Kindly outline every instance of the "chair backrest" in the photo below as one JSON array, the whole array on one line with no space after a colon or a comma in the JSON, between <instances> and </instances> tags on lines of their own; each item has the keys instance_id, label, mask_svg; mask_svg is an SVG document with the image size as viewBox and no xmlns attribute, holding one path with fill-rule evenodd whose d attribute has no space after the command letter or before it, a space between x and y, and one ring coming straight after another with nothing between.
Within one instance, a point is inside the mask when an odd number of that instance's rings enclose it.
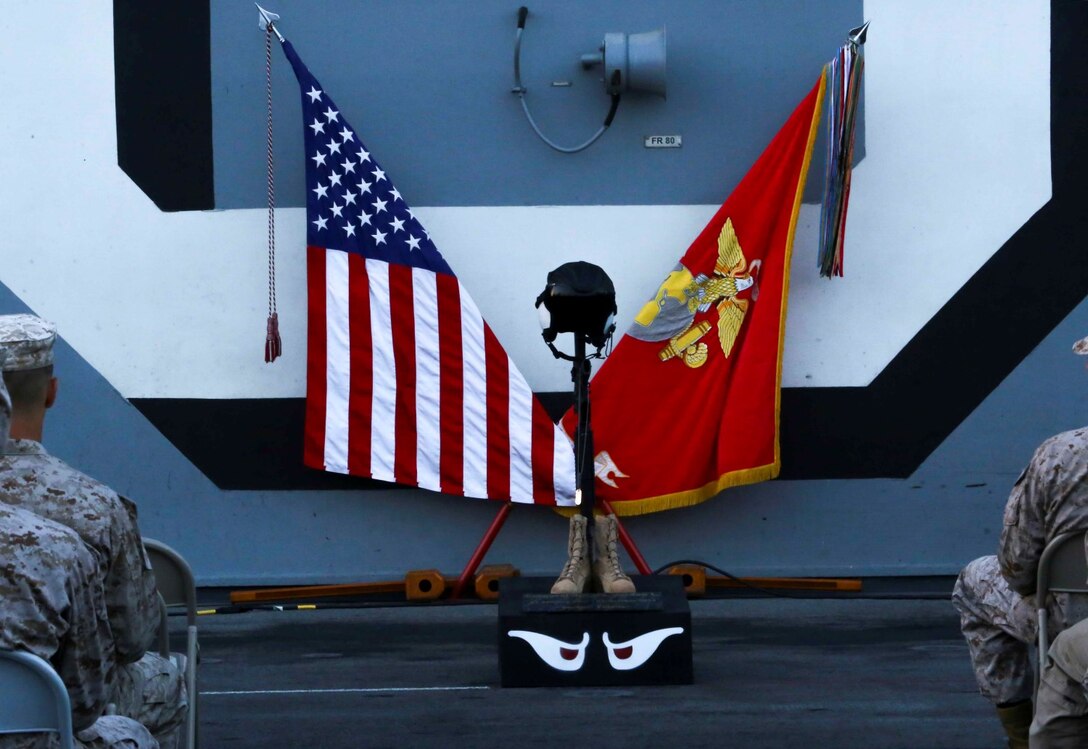
<instances>
[{"instance_id":1,"label":"chair backrest","mask_svg":"<svg viewBox=\"0 0 1088 749\"><path fill-rule=\"evenodd\" d=\"M197 629L196 625L197 609L195 582L189 565L180 554L167 545L152 539L144 538L144 545L154 572L160 597L160 631L159 638L160 654L169 658L169 641L165 610L166 606L185 605L187 617L187 636L185 678L189 701L189 707L186 724L186 749L196 749L198 742L198 727L197 716L199 697L196 679L196 668L198 657Z\"/></svg>"},{"instance_id":2,"label":"chair backrest","mask_svg":"<svg viewBox=\"0 0 1088 749\"><path fill-rule=\"evenodd\" d=\"M158 541L145 538L144 544L155 575L157 588L167 606L178 605L185 605L189 625L195 625L196 617L196 592L195 583L190 567L181 555L170 547Z\"/></svg>"},{"instance_id":3,"label":"chair backrest","mask_svg":"<svg viewBox=\"0 0 1088 749\"><path fill-rule=\"evenodd\" d=\"M59 736L62 749L72 749L72 723L70 702L67 690L62 680L49 663L34 654L14 651L0 650L0 734L17 733L56 732Z\"/></svg>"},{"instance_id":4,"label":"chair backrest","mask_svg":"<svg viewBox=\"0 0 1088 749\"><path fill-rule=\"evenodd\" d=\"M1044 549L1038 566L1036 591L1041 594L1048 592L1088 592L1088 550L1086 550L1085 531L1073 531L1056 536ZM1045 599L1041 595L1037 600L1041 602Z\"/></svg>"}]
</instances>

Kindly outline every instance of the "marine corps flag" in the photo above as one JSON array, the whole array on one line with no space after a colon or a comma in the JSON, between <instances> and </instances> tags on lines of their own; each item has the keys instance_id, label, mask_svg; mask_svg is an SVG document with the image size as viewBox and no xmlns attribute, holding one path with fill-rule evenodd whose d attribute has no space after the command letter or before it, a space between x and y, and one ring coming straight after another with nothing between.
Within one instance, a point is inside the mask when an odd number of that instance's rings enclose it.
<instances>
[{"instance_id":1,"label":"marine corps flag","mask_svg":"<svg viewBox=\"0 0 1088 749\"><path fill-rule=\"evenodd\" d=\"M590 384L598 496L609 500L618 515L634 515L696 504L726 488L775 478L780 471L779 414L781 367L792 243L824 91L823 75L725 202L637 314L634 322ZM576 417L568 412L563 424L572 434Z\"/></svg>"}]
</instances>

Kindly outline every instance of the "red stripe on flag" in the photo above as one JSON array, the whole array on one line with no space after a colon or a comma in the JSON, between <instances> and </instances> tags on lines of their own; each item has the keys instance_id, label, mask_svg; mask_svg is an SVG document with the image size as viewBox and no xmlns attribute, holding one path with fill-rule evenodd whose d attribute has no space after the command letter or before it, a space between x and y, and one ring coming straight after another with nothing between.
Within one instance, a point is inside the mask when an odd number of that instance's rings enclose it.
<instances>
[{"instance_id":1,"label":"red stripe on flag","mask_svg":"<svg viewBox=\"0 0 1088 749\"><path fill-rule=\"evenodd\" d=\"M348 253L349 271L350 377L348 436L348 473L354 475L371 476L371 420L373 387L372 368L372 344L369 281L364 257L355 253Z\"/></svg>"},{"instance_id":2,"label":"red stripe on flag","mask_svg":"<svg viewBox=\"0 0 1088 749\"><path fill-rule=\"evenodd\" d=\"M495 499L510 499L509 364L507 355L489 326L485 322L484 328L487 386L487 433L488 467L487 485L488 497Z\"/></svg>"},{"instance_id":3,"label":"red stripe on flag","mask_svg":"<svg viewBox=\"0 0 1088 749\"><path fill-rule=\"evenodd\" d=\"M533 497L534 503L551 505L555 504L554 469L555 425L540 402L534 396L532 407L532 451Z\"/></svg>"},{"instance_id":4,"label":"red stripe on flag","mask_svg":"<svg viewBox=\"0 0 1088 749\"><path fill-rule=\"evenodd\" d=\"M326 297L325 265L326 249L308 245L306 261L307 265L308 310L307 333L307 369L306 412L304 434L304 464L314 469L324 469L325 416L326 410Z\"/></svg>"},{"instance_id":5,"label":"red stripe on flag","mask_svg":"<svg viewBox=\"0 0 1088 749\"><path fill-rule=\"evenodd\" d=\"M436 276L439 333L440 381L439 395L441 440L440 471L441 490L444 494L464 494L463 421L463 379L462 330L459 282L456 277L439 272Z\"/></svg>"},{"instance_id":6,"label":"red stripe on flag","mask_svg":"<svg viewBox=\"0 0 1088 749\"><path fill-rule=\"evenodd\" d=\"M389 275L390 315L397 388L395 412L395 444L394 473L396 483L417 484L416 455L417 432L416 421L416 372L415 349L415 319L413 297L412 267L390 263Z\"/></svg>"}]
</instances>

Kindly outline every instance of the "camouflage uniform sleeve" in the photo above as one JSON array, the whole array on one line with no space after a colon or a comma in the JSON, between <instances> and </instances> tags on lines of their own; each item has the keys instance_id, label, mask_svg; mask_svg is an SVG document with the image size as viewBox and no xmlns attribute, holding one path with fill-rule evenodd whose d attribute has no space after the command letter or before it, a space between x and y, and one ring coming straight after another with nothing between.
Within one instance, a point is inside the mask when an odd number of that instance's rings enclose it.
<instances>
[{"instance_id":1,"label":"camouflage uniform sleeve","mask_svg":"<svg viewBox=\"0 0 1088 749\"><path fill-rule=\"evenodd\" d=\"M55 656L54 666L67 687L71 703L74 730L79 731L91 725L103 713L108 697L108 685L111 681L114 661L111 645L111 638L97 566L90 552L81 546L70 562L70 572L66 584L69 602L67 636Z\"/></svg>"},{"instance_id":2,"label":"camouflage uniform sleeve","mask_svg":"<svg viewBox=\"0 0 1088 749\"><path fill-rule=\"evenodd\" d=\"M1006 506L998 556L1002 573L1012 589L1025 597L1035 592L1038 563L1046 543L1045 520L1049 493L1043 469L1045 462L1044 446L1036 450L1031 461L1013 487Z\"/></svg>"},{"instance_id":3,"label":"camouflage uniform sleeve","mask_svg":"<svg viewBox=\"0 0 1088 749\"><path fill-rule=\"evenodd\" d=\"M159 611L154 576L144 549L137 522L136 505L126 498L120 497L118 516L111 525L112 545L114 552L106 582L106 603L119 663L126 664L139 660L155 641L158 629Z\"/></svg>"}]
</instances>

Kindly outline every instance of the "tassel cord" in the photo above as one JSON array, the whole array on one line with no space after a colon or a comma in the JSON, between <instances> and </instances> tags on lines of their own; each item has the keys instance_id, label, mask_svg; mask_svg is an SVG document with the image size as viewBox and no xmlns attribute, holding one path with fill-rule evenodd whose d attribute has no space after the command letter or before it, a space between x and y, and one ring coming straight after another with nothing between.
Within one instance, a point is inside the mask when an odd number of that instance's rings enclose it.
<instances>
[{"instance_id":1,"label":"tassel cord","mask_svg":"<svg viewBox=\"0 0 1088 749\"><path fill-rule=\"evenodd\" d=\"M268 315L266 327L265 354L265 363L271 363L282 354L282 344L279 332L276 292L275 214L275 192L273 138L272 82L271 74L272 58L271 54L273 29L270 23L266 30L266 92L267 114L267 188L268 216L267 220L268 242Z\"/></svg>"}]
</instances>

